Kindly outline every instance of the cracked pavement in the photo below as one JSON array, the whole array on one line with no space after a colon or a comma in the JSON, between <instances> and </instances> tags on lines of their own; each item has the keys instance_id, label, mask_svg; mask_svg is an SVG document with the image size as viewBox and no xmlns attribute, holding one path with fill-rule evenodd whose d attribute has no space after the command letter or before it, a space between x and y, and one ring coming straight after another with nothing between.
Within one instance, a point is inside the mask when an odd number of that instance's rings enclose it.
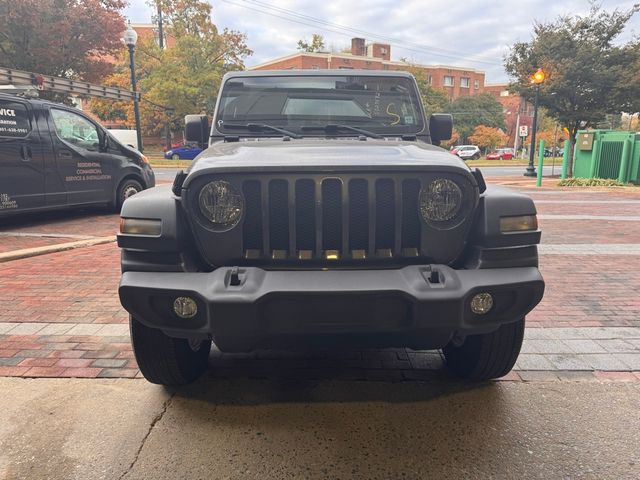
<instances>
[{"instance_id":1,"label":"cracked pavement","mask_svg":"<svg viewBox=\"0 0 640 480\"><path fill-rule=\"evenodd\" d=\"M473 385L451 382L402 383L319 381L282 381L246 379L219 380L209 374L195 384L171 392L142 380L108 379L91 380L2 378L0 384L0 479L162 479L367 478L608 478L631 479L640 477L640 382L497 382Z\"/></svg>"}]
</instances>

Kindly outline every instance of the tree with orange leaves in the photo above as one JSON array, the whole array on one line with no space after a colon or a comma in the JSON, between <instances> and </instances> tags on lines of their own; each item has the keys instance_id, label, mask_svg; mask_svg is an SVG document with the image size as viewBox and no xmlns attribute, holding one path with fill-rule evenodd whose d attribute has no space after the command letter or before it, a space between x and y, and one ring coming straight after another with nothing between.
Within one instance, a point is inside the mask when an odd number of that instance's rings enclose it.
<instances>
[{"instance_id":1,"label":"tree with orange leaves","mask_svg":"<svg viewBox=\"0 0 640 480\"><path fill-rule=\"evenodd\" d=\"M469 136L469 141L473 144L478 145L481 149L494 148L498 148L504 146L508 140L508 136L501 130L497 128L490 127L483 125L479 125L474 130L473 134Z\"/></svg>"}]
</instances>

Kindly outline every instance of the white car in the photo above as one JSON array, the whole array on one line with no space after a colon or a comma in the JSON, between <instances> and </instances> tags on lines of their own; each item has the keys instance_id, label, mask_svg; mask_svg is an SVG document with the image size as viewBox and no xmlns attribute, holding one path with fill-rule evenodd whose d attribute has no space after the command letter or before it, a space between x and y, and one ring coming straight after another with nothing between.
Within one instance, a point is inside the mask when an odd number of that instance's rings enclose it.
<instances>
[{"instance_id":1,"label":"white car","mask_svg":"<svg viewBox=\"0 0 640 480\"><path fill-rule=\"evenodd\" d=\"M474 145L462 145L454 148L454 152L458 157L464 160L473 159L479 159L481 155L481 152L478 146Z\"/></svg>"}]
</instances>

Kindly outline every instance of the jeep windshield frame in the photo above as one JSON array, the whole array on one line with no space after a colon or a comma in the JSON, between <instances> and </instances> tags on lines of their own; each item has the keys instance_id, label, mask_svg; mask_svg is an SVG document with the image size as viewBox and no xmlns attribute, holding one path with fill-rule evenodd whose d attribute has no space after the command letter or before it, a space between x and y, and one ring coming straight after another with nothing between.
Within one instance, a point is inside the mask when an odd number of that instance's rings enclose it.
<instances>
[{"instance_id":1,"label":"jeep windshield frame","mask_svg":"<svg viewBox=\"0 0 640 480\"><path fill-rule=\"evenodd\" d=\"M238 125L265 124L308 137L358 137L357 128L375 135L399 137L428 135L422 104L414 79L410 75L370 74L360 72L338 73L310 73L304 74L258 75L232 76L222 85L211 136L275 137L283 134L269 129L239 131ZM344 125L344 129L324 128L330 125Z\"/></svg>"}]
</instances>

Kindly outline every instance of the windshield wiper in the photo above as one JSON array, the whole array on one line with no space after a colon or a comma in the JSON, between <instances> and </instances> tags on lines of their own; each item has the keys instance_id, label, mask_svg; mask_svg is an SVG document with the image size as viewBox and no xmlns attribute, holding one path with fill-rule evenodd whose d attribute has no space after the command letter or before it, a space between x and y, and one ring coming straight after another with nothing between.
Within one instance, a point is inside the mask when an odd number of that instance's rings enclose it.
<instances>
[{"instance_id":1,"label":"windshield wiper","mask_svg":"<svg viewBox=\"0 0 640 480\"><path fill-rule=\"evenodd\" d=\"M228 128L245 129L251 132L262 132L266 130L277 132L290 137L298 139L303 137L298 134L279 127L274 126L266 124L251 123L245 124L232 124L224 123L221 127Z\"/></svg>"},{"instance_id":2,"label":"windshield wiper","mask_svg":"<svg viewBox=\"0 0 640 480\"><path fill-rule=\"evenodd\" d=\"M322 126L318 125L318 126L311 125L305 126L300 127L300 130L304 131L319 130L323 130L325 133L330 134L336 133L341 130L345 130L354 132L372 138L377 139L382 138L382 136L373 132L356 127L348 125L340 124L329 124Z\"/></svg>"}]
</instances>

